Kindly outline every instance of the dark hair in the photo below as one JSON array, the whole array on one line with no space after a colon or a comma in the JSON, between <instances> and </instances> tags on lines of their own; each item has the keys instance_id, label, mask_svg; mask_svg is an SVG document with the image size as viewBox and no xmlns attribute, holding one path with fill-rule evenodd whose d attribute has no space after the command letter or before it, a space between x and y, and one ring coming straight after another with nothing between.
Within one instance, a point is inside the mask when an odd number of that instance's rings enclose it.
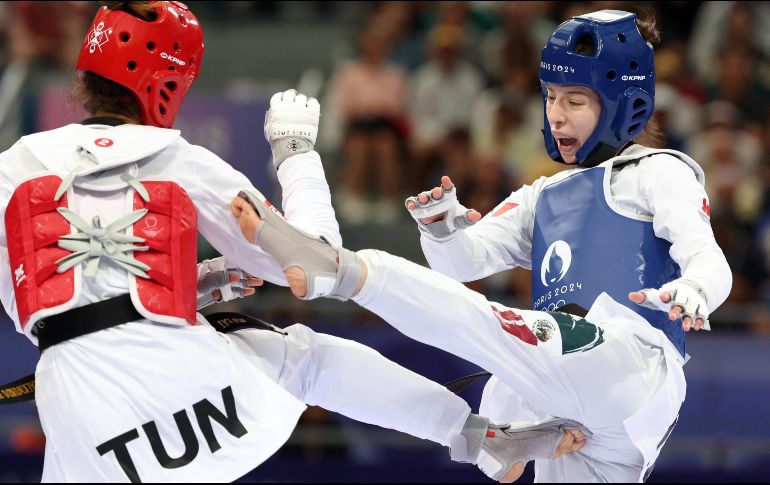
<instances>
[{"instance_id":1,"label":"dark hair","mask_svg":"<svg viewBox=\"0 0 770 485\"><path fill-rule=\"evenodd\" d=\"M636 24L644 40L654 46L660 43L660 33L657 28L657 24L653 10L649 7L637 7L630 10L637 15Z\"/></svg>"},{"instance_id":2,"label":"dark hair","mask_svg":"<svg viewBox=\"0 0 770 485\"><path fill-rule=\"evenodd\" d=\"M72 95L76 103L82 105L87 112L92 115L99 112L118 114L140 123L141 117L139 104L131 91L124 86L89 71L76 74L73 84ZM103 3L109 10L120 10L145 20L151 21L156 18L156 1L104 1Z\"/></svg>"},{"instance_id":3,"label":"dark hair","mask_svg":"<svg viewBox=\"0 0 770 485\"><path fill-rule=\"evenodd\" d=\"M118 114L140 123L141 119L139 104L131 91L124 86L89 71L77 73L73 85L73 97L76 103L80 104L91 115L100 112Z\"/></svg>"},{"instance_id":4,"label":"dark hair","mask_svg":"<svg viewBox=\"0 0 770 485\"><path fill-rule=\"evenodd\" d=\"M109 10L121 10L133 15L144 20L151 21L157 19L156 7L159 2L155 1L104 1L103 3Z\"/></svg>"},{"instance_id":5,"label":"dark hair","mask_svg":"<svg viewBox=\"0 0 770 485\"><path fill-rule=\"evenodd\" d=\"M653 11L650 7L640 7L631 9L637 16L637 26L644 40L654 46L660 43L660 33L657 27ZM665 137L661 130L659 120L654 112L653 115L645 125L641 133L633 139L634 142L651 148L663 148Z\"/></svg>"}]
</instances>

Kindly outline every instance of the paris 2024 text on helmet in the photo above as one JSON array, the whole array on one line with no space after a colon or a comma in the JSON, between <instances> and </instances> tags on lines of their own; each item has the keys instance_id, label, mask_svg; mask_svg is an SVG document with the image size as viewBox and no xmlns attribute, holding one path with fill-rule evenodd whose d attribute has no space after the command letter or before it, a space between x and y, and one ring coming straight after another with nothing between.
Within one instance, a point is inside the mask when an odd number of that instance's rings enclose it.
<instances>
[{"instance_id":1,"label":"paris 2024 text on helmet","mask_svg":"<svg viewBox=\"0 0 770 485\"><path fill-rule=\"evenodd\" d=\"M545 98L548 84L584 86L594 90L600 98L602 110L596 129L575 155L579 165L588 167L594 166L612 157L624 145L638 135L652 116L654 105L655 78L653 48L642 36L636 24L636 15L629 12L613 10L604 10L571 18L559 26L542 50L540 73L541 88ZM553 160L563 162L546 117L544 115L544 134L546 149ZM588 49L580 48L589 45Z\"/></svg>"},{"instance_id":2,"label":"paris 2024 text on helmet","mask_svg":"<svg viewBox=\"0 0 770 485\"><path fill-rule=\"evenodd\" d=\"M204 51L203 32L197 19L184 3L173 1L163 2L149 2L152 9L148 18L141 18L128 11L110 8L106 6L100 8L89 30L80 52L77 64L78 71L89 71L124 86L132 92L139 104L142 124L167 128L173 126L184 97L198 74Z\"/></svg>"}]
</instances>

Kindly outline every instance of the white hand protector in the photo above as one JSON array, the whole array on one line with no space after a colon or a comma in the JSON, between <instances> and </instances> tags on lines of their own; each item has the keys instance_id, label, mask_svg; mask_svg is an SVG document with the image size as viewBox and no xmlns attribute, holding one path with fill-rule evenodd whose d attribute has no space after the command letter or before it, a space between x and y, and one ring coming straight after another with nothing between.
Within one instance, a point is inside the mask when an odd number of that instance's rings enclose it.
<instances>
[{"instance_id":1,"label":"white hand protector","mask_svg":"<svg viewBox=\"0 0 770 485\"><path fill-rule=\"evenodd\" d=\"M680 278L664 285L659 289L644 289L640 291L645 295L645 301L640 304L642 306L667 312L670 312L673 307L680 306L683 310L680 318L690 317L693 326L698 318L703 320L703 330L711 330L708 319L709 315L709 311L705 292L700 285L690 280ZM667 303L661 301L660 294L668 291L671 295L671 300Z\"/></svg>"},{"instance_id":2,"label":"white hand protector","mask_svg":"<svg viewBox=\"0 0 770 485\"><path fill-rule=\"evenodd\" d=\"M226 302L243 296L243 291L248 277L240 268L230 267L224 257L220 257L210 260L206 260L198 264L197 297L197 309L199 310L215 302ZM241 276L238 281L230 282L230 273L237 273ZM213 292L218 289L221 294L221 299L217 300L213 297Z\"/></svg>"},{"instance_id":3,"label":"white hand protector","mask_svg":"<svg viewBox=\"0 0 770 485\"><path fill-rule=\"evenodd\" d=\"M419 197L410 197L406 199L405 205L410 201L414 202L416 208L410 209L407 205L407 209L418 225L419 230L436 238L443 238L449 236L457 230L466 228L476 223L468 220L468 212L471 210L466 208L457 200L456 187L454 186L448 191L444 190L441 198L437 200L432 197L430 192L428 192L428 201L424 204L419 201ZM443 219L427 224L422 223L419 219L435 216L444 213L446 213Z\"/></svg>"},{"instance_id":4,"label":"white hand protector","mask_svg":"<svg viewBox=\"0 0 770 485\"><path fill-rule=\"evenodd\" d=\"M273 161L276 170L285 159L291 156L313 150L317 136L320 114L320 106L316 98L309 98L293 89L273 94L270 105L265 117L264 132L266 140L270 143Z\"/></svg>"}]
</instances>

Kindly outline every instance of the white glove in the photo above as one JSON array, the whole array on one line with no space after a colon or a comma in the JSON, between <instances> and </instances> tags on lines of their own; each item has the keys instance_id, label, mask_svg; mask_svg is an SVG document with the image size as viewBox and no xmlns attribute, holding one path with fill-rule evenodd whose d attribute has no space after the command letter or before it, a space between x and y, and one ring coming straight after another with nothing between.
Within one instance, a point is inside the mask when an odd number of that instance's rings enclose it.
<instances>
[{"instance_id":1,"label":"white glove","mask_svg":"<svg viewBox=\"0 0 770 485\"><path fill-rule=\"evenodd\" d=\"M248 276L247 274L238 268L229 267L224 257L221 257L210 260L205 260L198 264L197 297L197 309L199 310L213 303L226 302L243 296ZM230 273L240 273L240 279L234 282L230 282ZM215 299L213 293L215 290L219 290L221 294L220 300Z\"/></svg>"},{"instance_id":2,"label":"white glove","mask_svg":"<svg viewBox=\"0 0 770 485\"><path fill-rule=\"evenodd\" d=\"M649 308L669 312L676 306L682 307L681 318L689 317L693 327L698 319L703 319L703 330L711 330L708 319L709 315L709 311L705 292L701 286L690 280L680 278L664 285L659 289L644 289L639 291L645 295L645 300L639 305ZM660 294L667 291L671 295L671 299L668 303L661 301Z\"/></svg>"},{"instance_id":3,"label":"white glove","mask_svg":"<svg viewBox=\"0 0 770 485\"><path fill-rule=\"evenodd\" d=\"M456 188L454 184L450 190L445 190L442 186L442 197L437 200L433 198L432 191L425 192L428 196L428 201L424 204L419 201L419 196L406 198L405 204L410 214L416 221L421 232L437 238L444 238L452 234L457 230L469 227L476 223L468 218L470 210L459 203L456 193ZM444 214L443 218L427 225L419 220L434 216ZM409 208L409 201L414 202L414 209Z\"/></svg>"},{"instance_id":4,"label":"white glove","mask_svg":"<svg viewBox=\"0 0 770 485\"><path fill-rule=\"evenodd\" d=\"M320 114L320 106L316 98L309 98L293 89L273 94L270 103L270 107L265 115L264 134L271 147L273 163L277 171L281 163L288 157L313 150L317 136Z\"/></svg>"}]
</instances>

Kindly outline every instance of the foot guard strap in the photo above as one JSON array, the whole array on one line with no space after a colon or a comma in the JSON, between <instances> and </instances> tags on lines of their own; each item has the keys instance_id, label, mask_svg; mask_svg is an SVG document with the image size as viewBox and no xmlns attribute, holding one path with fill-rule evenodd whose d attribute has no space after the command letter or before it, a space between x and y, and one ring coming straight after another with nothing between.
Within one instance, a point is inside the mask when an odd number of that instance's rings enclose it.
<instances>
[{"instance_id":1,"label":"foot guard strap","mask_svg":"<svg viewBox=\"0 0 770 485\"><path fill-rule=\"evenodd\" d=\"M465 424L461 433L452 439L450 445L450 456L453 461L477 464L484 473L495 480L499 480L519 461L526 463L538 459L549 459L553 457L566 428L580 429L587 436L591 435L589 431L577 422L566 419L555 419L534 425L498 425L491 423L485 418L471 414Z\"/></svg>"}]
</instances>

